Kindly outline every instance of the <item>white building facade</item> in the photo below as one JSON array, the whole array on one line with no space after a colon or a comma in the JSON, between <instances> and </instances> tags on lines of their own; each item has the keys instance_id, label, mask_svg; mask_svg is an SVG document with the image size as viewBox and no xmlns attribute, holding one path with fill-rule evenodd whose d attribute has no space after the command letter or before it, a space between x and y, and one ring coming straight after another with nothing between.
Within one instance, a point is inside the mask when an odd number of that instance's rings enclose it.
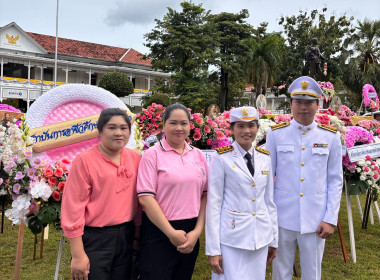
<instances>
[{"instance_id":1,"label":"white building facade","mask_svg":"<svg viewBox=\"0 0 380 280\"><path fill-rule=\"evenodd\" d=\"M0 28L0 102L7 100L26 110L34 100L54 86L55 42L55 37L25 31L13 22ZM125 74L132 80L136 93L121 99L127 104L133 106L141 105L140 98L149 93L155 79L159 78L170 81L170 74L152 70L150 59L144 60L139 52L133 49L127 49L68 39L58 37L57 68L57 78L56 85L68 83L80 83L97 85L103 75L108 72L120 72Z\"/></svg>"}]
</instances>

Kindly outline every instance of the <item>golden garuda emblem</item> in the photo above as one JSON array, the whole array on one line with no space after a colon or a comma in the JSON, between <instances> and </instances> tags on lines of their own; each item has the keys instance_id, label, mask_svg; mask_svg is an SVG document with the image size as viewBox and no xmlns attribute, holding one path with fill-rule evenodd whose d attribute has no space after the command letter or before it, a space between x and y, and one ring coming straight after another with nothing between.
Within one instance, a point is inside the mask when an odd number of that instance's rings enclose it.
<instances>
[{"instance_id":1,"label":"golden garuda emblem","mask_svg":"<svg viewBox=\"0 0 380 280\"><path fill-rule=\"evenodd\" d=\"M8 39L8 43L12 44L16 44L19 38L19 35L16 36L10 35L7 33L6 34L6 38Z\"/></svg>"},{"instance_id":2,"label":"golden garuda emblem","mask_svg":"<svg viewBox=\"0 0 380 280\"><path fill-rule=\"evenodd\" d=\"M309 82L307 81L302 81L301 83L302 89L307 89L307 86L308 88Z\"/></svg>"},{"instance_id":3,"label":"golden garuda emblem","mask_svg":"<svg viewBox=\"0 0 380 280\"><path fill-rule=\"evenodd\" d=\"M247 109L241 109L241 112L243 116L248 116L249 112L249 110Z\"/></svg>"}]
</instances>

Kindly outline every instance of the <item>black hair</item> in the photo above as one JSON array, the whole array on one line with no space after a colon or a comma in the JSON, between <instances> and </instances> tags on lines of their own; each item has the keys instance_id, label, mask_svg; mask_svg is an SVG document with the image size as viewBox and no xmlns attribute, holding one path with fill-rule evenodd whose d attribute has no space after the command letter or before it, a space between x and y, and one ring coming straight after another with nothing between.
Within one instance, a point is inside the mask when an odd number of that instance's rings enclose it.
<instances>
[{"instance_id":1,"label":"black hair","mask_svg":"<svg viewBox=\"0 0 380 280\"><path fill-rule=\"evenodd\" d=\"M236 122L232 122L234 123L230 123L230 129L232 130L235 125ZM254 120L251 122L255 122L257 127L259 128L259 121L258 120Z\"/></svg>"},{"instance_id":2,"label":"black hair","mask_svg":"<svg viewBox=\"0 0 380 280\"><path fill-rule=\"evenodd\" d=\"M177 103L175 104L173 104L165 108L164 114L163 117L163 121L164 123L169 119L171 114L173 110L177 110L178 109L183 110L186 114L189 121L190 123L190 113L188 109L184 105Z\"/></svg>"},{"instance_id":3,"label":"black hair","mask_svg":"<svg viewBox=\"0 0 380 280\"><path fill-rule=\"evenodd\" d=\"M99 132L103 132L102 131L104 127L109 121L112 117L117 116L122 116L126 122L128 126L129 130L131 130L131 122L126 112L118 108L106 108L108 109L104 109L101 113L98 120L97 128Z\"/></svg>"}]
</instances>

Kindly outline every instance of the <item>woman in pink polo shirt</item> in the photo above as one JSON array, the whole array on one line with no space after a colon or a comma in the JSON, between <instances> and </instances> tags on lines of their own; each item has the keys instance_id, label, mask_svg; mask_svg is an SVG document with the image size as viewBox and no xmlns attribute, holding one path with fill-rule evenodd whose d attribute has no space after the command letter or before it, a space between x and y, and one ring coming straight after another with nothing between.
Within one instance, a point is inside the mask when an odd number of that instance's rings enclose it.
<instances>
[{"instance_id":1,"label":"woman in pink polo shirt","mask_svg":"<svg viewBox=\"0 0 380 280\"><path fill-rule=\"evenodd\" d=\"M139 222L137 211L138 205L136 190L137 169L140 161L140 156L132 150L125 148L130 136L131 123L127 114L119 108L108 108L101 112L98 122L98 127L101 143L93 148L82 153L75 158L64 190L62 205L61 225L70 242L72 258L71 265L71 279L79 280L86 279L129 279L131 271L132 246L134 234L134 225L132 221L134 219L137 224L141 222L141 214Z\"/></svg>"},{"instance_id":2,"label":"woman in pink polo shirt","mask_svg":"<svg viewBox=\"0 0 380 280\"><path fill-rule=\"evenodd\" d=\"M201 151L187 144L186 140L190 131L190 114L187 108L180 104L175 104L166 108L163 119L165 138L150 149L143 155L139 168L137 184L138 197L144 211L142 221L140 243L140 256L139 263L142 280L156 279L175 280L179 279L183 280L191 279L199 249L199 237L204 228L207 184L207 163L205 157Z\"/></svg>"}]
</instances>

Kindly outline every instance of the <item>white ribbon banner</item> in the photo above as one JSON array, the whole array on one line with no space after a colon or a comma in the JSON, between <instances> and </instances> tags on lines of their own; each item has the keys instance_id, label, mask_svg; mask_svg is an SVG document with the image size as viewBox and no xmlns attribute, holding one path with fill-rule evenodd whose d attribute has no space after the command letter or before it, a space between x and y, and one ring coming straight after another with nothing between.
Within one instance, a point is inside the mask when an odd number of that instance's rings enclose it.
<instances>
[{"instance_id":1,"label":"white ribbon banner","mask_svg":"<svg viewBox=\"0 0 380 280\"><path fill-rule=\"evenodd\" d=\"M371 144L356 146L347 149L347 151L348 155L351 162L356 162L363 159L368 155L372 158L376 158L380 157L380 143L373 143Z\"/></svg>"}]
</instances>

